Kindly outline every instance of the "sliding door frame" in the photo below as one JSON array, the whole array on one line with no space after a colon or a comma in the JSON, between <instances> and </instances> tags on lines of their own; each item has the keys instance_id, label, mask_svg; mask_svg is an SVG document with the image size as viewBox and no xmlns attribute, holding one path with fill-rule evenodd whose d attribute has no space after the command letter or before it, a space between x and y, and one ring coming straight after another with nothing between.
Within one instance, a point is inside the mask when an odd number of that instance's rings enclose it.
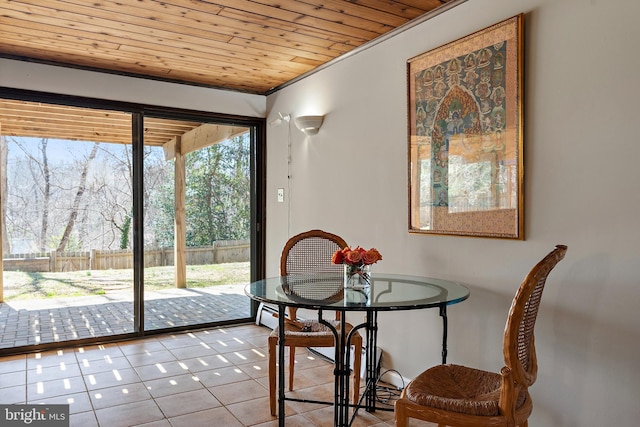
<instances>
[{"instance_id":1,"label":"sliding door frame","mask_svg":"<svg viewBox=\"0 0 640 427\"><path fill-rule=\"evenodd\" d=\"M143 174L144 134L144 119L146 115L156 118L163 118L175 120L192 120L225 125L242 126L250 128L251 152L250 157L251 177L250 184L251 204L250 217L251 221L250 234L251 247L250 254L250 281L262 280L265 275L266 219L266 119L260 118L123 102L84 97L10 88L0 87L0 98L7 99L124 112L132 115L133 186L133 283L134 332L107 336L0 349L0 356L4 355L118 341L137 338L142 336L242 323L255 319L257 304L251 300L250 318L213 323L145 331L144 326L144 236L143 222L144 214L143 200L144 178Z\"/></svg>"}]
</instances>

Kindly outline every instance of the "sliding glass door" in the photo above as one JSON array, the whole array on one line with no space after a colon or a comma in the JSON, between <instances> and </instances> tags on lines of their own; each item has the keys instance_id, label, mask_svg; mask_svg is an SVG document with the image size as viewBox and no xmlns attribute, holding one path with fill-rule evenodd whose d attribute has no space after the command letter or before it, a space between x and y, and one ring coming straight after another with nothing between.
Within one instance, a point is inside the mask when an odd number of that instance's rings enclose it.
<instances>
[{"instance_id":1,"label":"sliding glass door","mask_svg":"<svg viewBox=\"0 0 640 427\"><path fill-rule=\"evenodd\" d=\"M209 114L156 109L151 113L136 106L123 105L120 109L78 98L64 105L35 98L32 94L0 100L0 133L2 184L2 277L0 288L0 354L30 349L59 346L62 342L97 342L133 335L207 325L221 325L251 318L251 301L244 295L243 286L262 274L262 223L261 144L263 122L239 118L211 118Z\"/></svg>"},{"instance_id":2,"label":"sliding glass door","mask_svg":"<svg viewBox=\"0 0 640 427\"><path fill-rule=\"evenodd\" d=\"M248 127L192 121L154 118L145 116L145 128L147 132L162 129L184 129L158 146L145 145L144 160L144 321L146 331L231 321L250 318L250 302L242 290L251 278L251 146L251 133Z\"/></svg>"},{"instance_id":3,"label":"sliding glass door","mask_svg":"<svg viewBox=\"0 0 640 427\"><path fill-rule=\"evenodd\" d=\"M133 333L133 301L132 248L128 239L130 216L132 208L131 113L5 99L0 101L2 160L2 234L3 262L1 320L4 330L0 337L0 349L105 337Z\"/></svg>"}]
</instances>

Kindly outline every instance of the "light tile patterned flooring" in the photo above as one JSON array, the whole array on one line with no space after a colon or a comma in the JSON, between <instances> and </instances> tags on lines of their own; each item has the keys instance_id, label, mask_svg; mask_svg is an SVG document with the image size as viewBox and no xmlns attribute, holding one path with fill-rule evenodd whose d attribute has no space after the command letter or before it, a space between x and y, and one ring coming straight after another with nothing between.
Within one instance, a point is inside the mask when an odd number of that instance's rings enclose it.
<instances>
[{"instance_id":1,"label":"light tile patterned flooring","mask_svg":"<svg viewBox=\"0 0 640 427\"><path fill-rule=\"evenodd\" d=\"M276 419L269 414L267 372L267 327L245 325L158 336L117 343L23 355L0 357L0 404L29 403L70 404L70 425L80 427L111 427L134 426L157 427L231 427L252 426L269 427L277 425ZM290 396L332 401L333 397L332 364L312 353L299 349L296 358L295 390ZM323 427L333 425L333 406L294 402L287 402L286 426ZM393 412L377 411L373 414L360 410L353 425L383 427L393 426ZM410 426L427 426L411 422Z\"/></svg>"}]
</instances>

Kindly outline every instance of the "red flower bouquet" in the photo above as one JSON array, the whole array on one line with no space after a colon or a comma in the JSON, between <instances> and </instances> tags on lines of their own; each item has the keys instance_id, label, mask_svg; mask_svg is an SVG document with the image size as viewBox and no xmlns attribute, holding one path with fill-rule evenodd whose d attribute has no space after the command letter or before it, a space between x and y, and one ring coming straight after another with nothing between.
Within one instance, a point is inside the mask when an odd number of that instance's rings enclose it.
<instances>
[{"instance_id":1,"label":"red flower bouquet","mask_svg":"<svg viewBox=\"0 0 640 427\"><path fill-rule=\"evenodd\" d=\"M377 249L373 248L366 250L359 246L353 249L349 247L336 251L332 258L332 264L344 264L344 288L366 287L370 285L370 277L369 266L383 259Z\"/></svg>"},{"instance_id":2,"label":"red flower bouquet","mask_svg":"<svg viewBox=\"0 0 640 427\"><path fill-rule=\"evenodd\" d=\"M347 247L341 250L335 252L332 258L332 263L337 264L345 264L357 267L374 264L383 258L377 249L373 248L366 250L359 246L354 249Z\"/></svg>"}]
</instances>

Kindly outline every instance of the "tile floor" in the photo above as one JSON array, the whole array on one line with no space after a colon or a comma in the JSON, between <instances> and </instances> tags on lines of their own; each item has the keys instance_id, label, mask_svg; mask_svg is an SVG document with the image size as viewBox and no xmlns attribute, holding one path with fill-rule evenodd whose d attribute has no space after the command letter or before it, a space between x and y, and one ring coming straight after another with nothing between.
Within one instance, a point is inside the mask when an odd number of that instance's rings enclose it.
<instances>
[{"instance_id":1,"label":"tile floor","mask_svg":"<svg viewBox=\"0 0 640 427\"><path fill-rule=\"evenodd\" d=\"M267 336L271 330L261 326L244 325L144 338L132 341L0 358L0 404L29 403L70 404L70 425L80 427L110 427L133 426L160 427L208 427L277 426L276 418L270 415L268 405L267 364ZM292 395L322 400L333 400L332 364L313 353L299 350L296 359L295 390ZM333 425L333 406L288 402L286 426L324 427ZM393 426L393 412L377 411L373 415L360 410L354 426Z\"/></svg>"}]
</instances>

